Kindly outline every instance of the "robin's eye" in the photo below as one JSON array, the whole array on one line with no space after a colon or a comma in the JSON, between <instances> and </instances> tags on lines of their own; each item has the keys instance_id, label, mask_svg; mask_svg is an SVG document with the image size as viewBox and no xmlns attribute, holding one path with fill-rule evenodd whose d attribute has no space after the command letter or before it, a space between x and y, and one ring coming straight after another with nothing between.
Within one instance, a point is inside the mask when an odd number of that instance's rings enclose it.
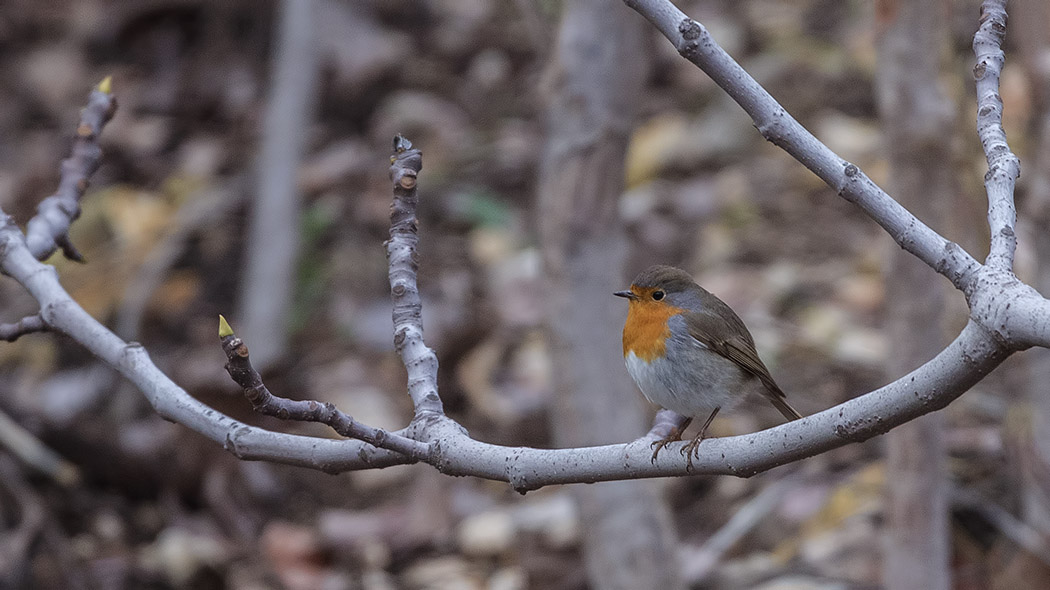
<instances>
[{"instance_id":1,"label":"robin's eye","mask_svg":"<svg viewBox=\"0 0 1050 590\"><path fill-rule=\"evenodd\" d=\"M665 295L664 291L659 290L652 292L652 296L653 300L658 301L663 299Z\"/></svg>"}]
</instances>

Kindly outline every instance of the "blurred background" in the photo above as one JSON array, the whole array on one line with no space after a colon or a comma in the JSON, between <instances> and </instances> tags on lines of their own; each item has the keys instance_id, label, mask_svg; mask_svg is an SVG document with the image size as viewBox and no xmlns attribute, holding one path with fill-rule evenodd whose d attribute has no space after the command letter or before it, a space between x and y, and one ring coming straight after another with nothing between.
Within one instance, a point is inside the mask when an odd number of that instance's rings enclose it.
<instances>
[{"instance_id":1,"label":"blurred background","mask_svg":"<svg viewBox=\"0 0 1050 590\"><path fill-rule=\"evenodd\" d=\"M81 108L91 87L110 74L120 109L101 137L105 155L70 234L88 263L52 259L72 297L124 339L142 341L159 367L192 395L239 420L286 432L331 436L324 428L256 417L224 371L215 318L221 312L246 339L275 394L330 401L367 424L396 430L412 418L403 369L393 350L386 262L391 138L401 132L422 150L419 274L427 342L440 356L440 391L448 413L484 442L542 447L631 440L645 433L652 412L622 367L619 333L627 307L610 293L650 263L678 264L733 307L749 325L764 361L800 412L817 412L891 381L935 354L966 321L963 298L933 271L897 272L899 249L880 228L756 131L746 114L639 16L619 2L403 0L261 2L254 0L4 0L0 10L0 207L23 225L55 186ZM137 391L64 337L37 333L0 346L0 430L30 433L66 461L53 470L0 448L0 588L577 589L618 587L602 580L596 524L618 505L650 506L651 554L626 567L662 571L664 587L729 589L1042 588L1050 586L1050 547L1046 540L1049 438L1040 418L1046 359L1030 352L1013 359L892 450L891 435L846 447L748 479L694 476L626 486L620 500L594 498L617 484L555 487L519 496L503 483L443 476L425 464L337 475L237 459L187 428L160 420ZM979 259L986 253L984 158L976 135L971 43L980 12L976 0L942 1L915 38L899 22L909 2L718 0L678 3L815 135ZM1012 3L1002 92L1006 132L1022 161L1019 275L1038 282L1050 191L1048 16L1040 0ZM571 87L594 72L614 73L596 101L612 103L614 122L591 127L559 119L592 113L588 95ZM775 410L758 404L722 416L711 426L714 436L741 434L779 424ZM574 367L595 366L627 397L571 402ZM17 283L0 280L0 321L11 322L37 309ZM609 164L563 172L595 128ZM891 582L902 552L939 577L933 585ZM934 116L907 117L918 100L907 73L920 72L937 97ZM941 181L913 173L899 171L931 159ZM588 428L625 416L626 426L588 438ZM558 318L583 313L588 321L559 335ZM916 316L906 308L919 292L935 296ZM900 526L933 521L914 535ZM908 449L931 452L908 463Z\"/></svg>"}]
</instances>

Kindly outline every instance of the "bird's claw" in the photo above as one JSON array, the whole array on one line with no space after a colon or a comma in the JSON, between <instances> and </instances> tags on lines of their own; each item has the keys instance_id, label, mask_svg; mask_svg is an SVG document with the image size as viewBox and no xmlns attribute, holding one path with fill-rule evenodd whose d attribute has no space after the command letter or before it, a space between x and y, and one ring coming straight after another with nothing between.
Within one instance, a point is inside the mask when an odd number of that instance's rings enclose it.
<instances>
[{"instance_id":1,"label":"bird's claw","mask_svg":"<svg viewBox=\"0 0 1050 590\"><path fill-rule=\"evenodd\" d=\"M672 442L681 441L680 434L677 437L669 436L653 442L650 446L654 449L651 459L651 463L655 464L659 452L669 444Z\"/></svg>"},{"instance_id":2,"label":"bird's claw","mask_svg":"<svg viewBox=\"0 0 1050 590\"><path fill-rule=\"evenodd\" d=\"M693 469L693 460L694 456L699 460L699 446L704 437L702 436L697 436L688 443L684 445L680 450L680 454L681 454L687 457L687 472Z\"/></svg>"}]
</instances>

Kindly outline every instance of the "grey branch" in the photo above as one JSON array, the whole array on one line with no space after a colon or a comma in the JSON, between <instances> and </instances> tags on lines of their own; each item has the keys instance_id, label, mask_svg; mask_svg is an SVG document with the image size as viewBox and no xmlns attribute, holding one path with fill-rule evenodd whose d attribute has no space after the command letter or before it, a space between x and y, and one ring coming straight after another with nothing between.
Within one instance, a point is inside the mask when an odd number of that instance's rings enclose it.
<instances>
[{"instance_id":1,"label":"grey branch","mask_svg":"<svg viewBox=\"0 0 1050 590\"><path fill-rule=\"evenodd\" d=\"M668 0L625 0L626 4L646 18L674 45L681 55L699 67L746 111L763 137L784 150L823 180L842 197L858 206L889 233L900 246L946 277L959 289L965 292L980 264L956 243L947 240L917 218L892 198L855 165L846 161L821 142L795 119L749 74L719 46L704 27L684 14Z\"/></svg>"},{"instance_id":2,"label":"grey branch","mask_svg":"<svg viewBox=\"0 0 1050 590\"><path fill-rule=\"evenodd\" d=\"M4 340L8 342L13 342L23 335L31 333L46 331L48 327L39 314L35 314L22 318L19 322L8 324L0 324L0 339Z\"/></svg>"},{"instance_id":3,"label":"grey branch","mask_svg":"<svg viewBox=\"0 0 1050 590\"><path fill-rule=\"evenodd\" d=\"M37 259L44 260L60 248L66 257L79 262L84 260L69 240L68 233L70 225L80 214L80 201L88 186L90 177L97 169L100 163L102 151L98 141L103 127L114 114L116 107L115 97L110 93L110 81L109 77L91 92L86 106L81 112L80 122L77 127L71 156L62 162L60 184L56 193L42 200L37 209L37 214L27 223L26 240L29 249Z\"/></svg>"},{"instance_id":4,"label":"grey branch","mask_svg":"<svg viewBox=\"0 0 1050 590\"><path fill-rule=\"evenodd\" d=\"M242 459L267 460L333 472L406 463L412 461L403 455L380 450L356 440L332 440L278 433L241 423L201 403L175 384L155 366L141 344L125 342L92 317L70 297L59 282L55 269L38 261L28 249L23 235L8 215L4 215L0 222L0 269L24 286L41 306L40 315L51 328L67 335L104 362L115 368L139 389L162 417L184 425L211 439Z\"/></svg>"},{"instance_id":5,"label":"grey branch","mask_svg":"<svg viewBox=\"0 0 1050 590\"><path fill-rule=\"evenodd\" d=\"M1008 270L1012 269L1016 243L1015 225L1016 221L1016 210L1013 196L1016 180L1020 173L1019 160L1009 147L1002 123L1003 103L999 93L999 81L1005 57L1001 47L1005 35L1007 15L1004 1L986 0L981 7L980 27L974 37L973 48L977 62L973 70L978 99L977 128L989 168L985 176L985 184L989 202L988 215L991 237L990 250L985 263L994 268Z\"/></svg>"},{"instance_id":6,"label":"grey branch","mask_svg":"<svg viewBox=\"0 0 1050 590\"><path fill-rule=\"evenodd\" d=\"M437 376L438 362L435 352L425 345L423 338L422 305L417 283L418 256L416 250L418 241L416 211L418 202L417 177L422 167L422 156L419 150L412 147L411 142L399 135L394 140L394 153L391 160L390 175L394 193L391 214L390 238L386 243L393 310L394 342L408 373L408 392L413 402L416 418L427 416L444 415L443 406L437 392Z\"/></svg>"},{"instance_id":7,"label":"grey branch","mask_svg":"<svg viewBox=\"0 0 1050 590\"><path fill-rule=\"evenodd\" d=\"M235 336L223 317L220 321L220 338L227 360L226 369L234 381L243 388L246 397L256 411L282 419L323 423L342 436L363 441L375 446L393 451L415 460L425 460L430 448L424 444L406 437L362 424L330 403L324 403L314 400L293 400L277 396L271 393L250 361L248 348L241 338Z\"/></svg>"}]
</instances>

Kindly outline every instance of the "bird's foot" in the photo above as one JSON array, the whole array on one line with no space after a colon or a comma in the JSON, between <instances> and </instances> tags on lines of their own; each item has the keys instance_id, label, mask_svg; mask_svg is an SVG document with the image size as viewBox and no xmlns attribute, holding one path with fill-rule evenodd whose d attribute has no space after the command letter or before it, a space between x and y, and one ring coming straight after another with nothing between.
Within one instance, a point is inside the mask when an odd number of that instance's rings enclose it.
<instances>
[{"instance_id":1,"label":"bird's foot","mask_svg":"<svg viewBox=\"0 0 1050 590\"><path fill-rule=\"evenodd\" d=\"M680 451L681 454L687 457L687 471L691 471L693 467L693 461L694 455L698 460L699 456L699 446L701 441L705 439L705 432L702 430L688 443L684 445Z\"/></svg>"},{"instance_id":2,"label":"bird's foot","mask_svg":"<svg viewBox=\"0 0 1050 590\"><path fill-rule=\"evenodd\" d=\"M693 467L693 457L699 458L699 446L702 440L706 439L706 431L721 408L717 406L709 416L696 435L691 441L683 446L680 452L687 457L687 471L691 471Z\"/></svg>"},{"instance_id":3,"label":"bird's foot","mask_svg":"<svg viewBox=\"0 0 1050 590\"><path fill-rule=\"evenodd\" d=\"M659 452L670 443L680 441L681 439L681 432L676 429L665 438L653 442L650 447L654 449L651 459L651 463L655 464Z\"/></svg>"},{"instance_id":4,"label":"bird's foot","mask_svg":"<svg viewBox=\"0 0 1050 590\"><path fill-rule=\"evenodd\" d=\"M651 446L654 450L651 460L651 463L655 464L659 452L670 443L680 441L683 433L692 421L692 418L687 418L678 426L671 429L667 436L659 440L653 442Z\"/></svg>"}]
</instances>

